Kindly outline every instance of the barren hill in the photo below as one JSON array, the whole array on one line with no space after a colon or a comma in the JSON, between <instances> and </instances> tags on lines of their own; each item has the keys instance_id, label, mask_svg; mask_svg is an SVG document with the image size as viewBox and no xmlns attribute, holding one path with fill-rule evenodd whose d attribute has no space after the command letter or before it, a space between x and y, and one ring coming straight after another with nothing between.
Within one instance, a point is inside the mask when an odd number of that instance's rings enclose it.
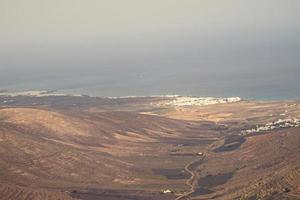
<instances>
[{"instance_id":1,"label":"barren hill","mask_svg":"<svg viewBox=\"0 0 300 200\"><path fill-rule=\"evenodd\" d=\"M300 148L299 127L289 127L243 135L242 131L266 124L279 119L294 118L299 117L300 108L297 102L284 102L262 103L246 101L203 106L182 106L165 104L166 98L161 97L99 100L93 98L88 100L89 103L73 106L74 101L81 102L88 97L68 97L68 100L64 99L64 106L57 106L62 97L31 97L30 101L24 97L8 97L14 99L10 105L2 105L0 111L0 192L2 199L112 199L239 199L299 199L300 162L299 152ZM160 194L164 190L170 190L171 194ZM32 101L36 102L41 101L36 105L32 105Z\"/></svg>"}]
</instances>

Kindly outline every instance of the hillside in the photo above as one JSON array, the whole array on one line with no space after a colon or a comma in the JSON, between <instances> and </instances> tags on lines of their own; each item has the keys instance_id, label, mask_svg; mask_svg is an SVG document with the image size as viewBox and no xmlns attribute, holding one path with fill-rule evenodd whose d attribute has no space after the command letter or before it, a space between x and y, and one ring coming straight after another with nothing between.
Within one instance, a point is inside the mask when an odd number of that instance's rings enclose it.
<instances>
[{"instance_id":1,"label":"hillside","mask_svg":"<svg viewBox=\"0 0 300 200\"><path fill-rule=\"evenodd\" d=\"M212 199L299 199L300 162L299 127L286 127L243 135L243 131L282 119L299 117L300 107L297 103L276 102L270 103L249 102L245 101L202 106L196 105L190 106L170 105L165 103L167 99L161 97L102 100L93 99L93 103L70 108L66 107L56 106L62 97L39 97L32 97L31 101L41 101L37 106L18 97L13 97L15 104L3 105L0 109L0 192L2 199L104 199ZM64 104L72 105L82 97L69 98ZM170 190L171 194L160 194L164 190Z\"/></svg>"}]
</instances>

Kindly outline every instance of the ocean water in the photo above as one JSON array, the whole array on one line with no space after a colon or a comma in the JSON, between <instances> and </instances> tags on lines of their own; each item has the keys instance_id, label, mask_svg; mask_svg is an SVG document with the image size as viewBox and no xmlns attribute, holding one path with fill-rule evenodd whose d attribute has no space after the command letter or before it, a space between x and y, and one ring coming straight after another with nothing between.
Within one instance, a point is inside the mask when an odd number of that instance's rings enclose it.
<instances>
[{"instance_id":1,"label":"ocean water","mask_svg":"<svg viewBox=\"0 0 300 200\"><path fill-rule=\"evenodd\" d=\"M28 76L12 81L8 78L5 80L0 80L0 90L4 89L17 91L26 90L57 90L58 92L72 94L85 94L93 96L109 97L124 96L144 96L173 94L197 96L205 96L224 97L237 96L251 100L300 100L300 70L296 68L292 70L281 70L257 71L255 72L251 71L245 72L236 70L227 72L223 70L221 73L216 70L208 71L204 72L200 69L187 69L181 68L179 69L151 69L143 70L129 69L117 70L97 70L93 73L90 69L89 72L81 71L74 73L66 71L58 76L56 72L44 74L36 74L32 71L33 77Z\"/></svg>"}]
</instances>

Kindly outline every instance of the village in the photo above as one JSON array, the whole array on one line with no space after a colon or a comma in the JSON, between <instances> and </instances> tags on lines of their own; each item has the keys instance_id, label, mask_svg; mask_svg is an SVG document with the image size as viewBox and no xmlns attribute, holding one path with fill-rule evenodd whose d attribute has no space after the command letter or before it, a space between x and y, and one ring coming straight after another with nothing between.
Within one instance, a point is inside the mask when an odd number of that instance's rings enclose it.
<instances>
[{"instance_id":1,"label":"village","mask_svg":"<svg viewBox=\"0 0 300 200\"><path fill-rule=\"evenodd\" d=\"M250 134L262 132L278 129L284 128L288 128L299 127L300 125L300 119L296 118L287 118L285 119L280 119L276 121L268 123L267 124L263 126L258 126L257 124L256 128L255 128L244 130L241 131L240 135L245 136Z\"/></svg>"},{"instance_id":2,"label":"village","mask_svg":"<svg viewBox=\"0 0 300 200\"><path fill-rule=\"evenodd\" d=\"M201 106L218 104L231 103L233 103L238 102L242 100L240 97L219 98L215 97L197 97L181 96L177 96L179 97L175 97L175 99L170 101L165 102L164 105L181 106Z\"/></svg>"}]
</instances>

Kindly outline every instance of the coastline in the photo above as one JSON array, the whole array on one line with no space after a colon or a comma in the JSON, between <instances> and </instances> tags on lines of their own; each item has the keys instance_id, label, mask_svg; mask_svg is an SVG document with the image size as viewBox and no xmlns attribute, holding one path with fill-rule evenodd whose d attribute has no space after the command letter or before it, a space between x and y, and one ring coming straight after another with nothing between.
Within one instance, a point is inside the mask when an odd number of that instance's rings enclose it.
<instances>
[{"instance_id":1,"label":"coastline","mask_svg":"<svg viewBox=\"0 0 300 200\"><path fill-rule=\"evenodd\" d=\"M287 102L300 101L300 97L296 97L292 98L293 97L284 96L270 97L272 96L267 97L267 95L264 97L248 97L237 95L213 95L181 94L161 94L139 95L124 95L106 96L94 94L90 94L77 92L67 92L63 90L0 90L0 97L15 97L20 96L43 97L58 96L81 97L90 97L94 98L113 99L122 99L145 98L189 98L194 100L201 99L206 100L206 99L230 101L232 100L237 102L240 101L244 101L267 102Z\"/></svg>"}]
</instances>

